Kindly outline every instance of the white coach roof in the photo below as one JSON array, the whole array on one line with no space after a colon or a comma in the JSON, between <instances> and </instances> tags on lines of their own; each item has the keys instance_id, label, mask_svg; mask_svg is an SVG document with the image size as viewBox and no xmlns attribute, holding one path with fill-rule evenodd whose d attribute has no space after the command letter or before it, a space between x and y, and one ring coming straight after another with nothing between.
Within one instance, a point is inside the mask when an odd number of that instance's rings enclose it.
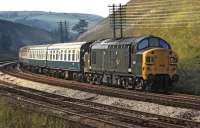
<instances>
[{"instance_id":1,"label":"white coach roof","mask_svg":"<svg viewBox=\"0 0 200 128\"><path fill-rule=\"evenodd\" d=\"M72 48L72 49L75 48L76 49L77 48L81 48L82 45L86 43L87 42L72 42L68 43L59 43L53 44L39 45L34 45L22 47L22 48L35 49L35 50L38 49L47 49L48 46L48 49L59 49Z\"/></svg>"},{"instance_id":2,"label":"white coach roof","mask_svg":"<svg viewBox=\"0 0 200 128\"><path fill-rule=\"evenodd\" d=\"M87 42L74 42L72 43L63 43L53 44L48 47L48 49L56 49L69 48L81 48L82 45L86 43Z\"/></svg>"}]
</instances>

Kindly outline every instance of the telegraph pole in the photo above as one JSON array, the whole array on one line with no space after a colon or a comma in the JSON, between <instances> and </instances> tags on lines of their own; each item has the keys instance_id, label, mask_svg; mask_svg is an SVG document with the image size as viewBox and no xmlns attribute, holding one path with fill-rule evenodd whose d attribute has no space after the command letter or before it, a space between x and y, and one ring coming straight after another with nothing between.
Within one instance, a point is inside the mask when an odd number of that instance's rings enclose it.
<instances>
[{"instance_id":1,"label":"telegraph pole","mask_svg":"<svg viewBox=\"0 0 200 128\"><path fill-rule=\"evenodd\" d=\"M58 29L60 33L60 42L63 43L64 43L63 34L64 36L63 31L63 25L62 21L57 22L58 24Z\"/></svg>"},{"instance_id":2,"label":"telegraph pole","mask_svg":"<svg viewBox=\"0 0 200 128\"><path fill-rule=\"evenodd\" d=\"M123 30L126 25L126 6L125 6L121 4L118 6L117 7L114 3L112 6L109 6L110 10L109 8L110 12L110 23L112 27L113 31L113 39L116 39L117 37L117 31L119 28L120 32L119 30L120 34L120 38L123 38Z\"/></svg>"},{"instance_id":3,"label":"telegraph pole","mask_svg":"<svg viewBox=\"0 0 200 128\"><path fill-rule=\"evenodd\" d=\"M69 22L65 21L61 21L57 22L58 24L58 29L60 33L60 42L63 43L64 43L64 42L69 40L69 30L70 32Z\"/></svg>"},{"instance_id":4,"label":"telegraph pole","mask_svg":"<svg viewBox=\"0 0 200 128\"><path fill-rule=\"evenodd\" d=\"M113 38L115 41L116 37L116 23L115 18L116 20L115 14L116 16L115 11L115 5L113 3Z\"/></svg>"},{"instance_id":5,"label":"telegraph pole","mask_svg":"<svg viewBox=\"0 0 200 128\"><path fill-rule=\"evenodd\" d=\"M119 12L120 20L120 38L123 38L123 25L122 20L123 16L122 18L122 13L123 9L122 11L122 6L120 2Z\"/></svg>"},{"instance_id":6,"label":"telegraph pole","mask_svg":"<svg viewBox=\"0 0 200 128\"><path fill-rule=\"evenodd\" d=\"M64 27L65 35L64 40L67 41L69 40L69 33L70 29L69 26L69 22L65 21L64 23Z\"/></svg>"}]
</instances>

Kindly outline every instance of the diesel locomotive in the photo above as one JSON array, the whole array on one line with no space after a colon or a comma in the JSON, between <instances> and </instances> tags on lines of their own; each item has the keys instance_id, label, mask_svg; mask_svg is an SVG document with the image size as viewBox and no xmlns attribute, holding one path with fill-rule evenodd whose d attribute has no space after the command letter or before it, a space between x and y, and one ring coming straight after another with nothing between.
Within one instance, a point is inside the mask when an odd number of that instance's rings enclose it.
<instances>
[{"instance_id":1,"label":"diesel locomotive","mask_svg":"<svg viewBox=\"0 0 200 128\"><path fill-rule=\"evenodd\" d=\"M19 51L19 61L20 67L24 68L31 71L39 73L46 74L50 76L54 76L65 79L76 80L100 85L104 85L128 88L150 91L168 91L173 88L173 84L178 81L177 69L178 57L176 53L172 50L170 44L162 38L150 35L136 38L131 37L127 38L112 40L114 39L107 39L88 42L82 42L64 43L54 44L40 45L28 46L22 47Z\"/></svg>"}]
</instances>

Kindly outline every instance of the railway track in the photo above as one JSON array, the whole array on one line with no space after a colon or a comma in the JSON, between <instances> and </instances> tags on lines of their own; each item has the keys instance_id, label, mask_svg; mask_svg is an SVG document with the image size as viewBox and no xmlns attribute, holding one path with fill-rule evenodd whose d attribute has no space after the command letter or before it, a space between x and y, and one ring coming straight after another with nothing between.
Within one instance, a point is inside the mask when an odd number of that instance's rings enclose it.
<instances>
[{"instance_id":1,"label":"railway track","mask_svg":"<svg viewBox=\"0 0 200 128\"><path fill-rule=\"evenodd\" d=\"M82 82L64 80L46 76L32 73L21 72L15 69L15 64L5 66L2 70L3 72L13 76L25 79L34 81L48 84L56 86L60 86L69 88L74 89L90 92L104 95L117 97L119 98L123 98L148 102L156 103L169 106L179 107L200 110L200 98L197 96L185 95L181 95L177 94L171 95L159 94L142 92L131 90L126 90L102 86L93 85L85 83L80 83Z\"/></svg>"},{"instance_id":2,"label":"railway track","mask_svg":"<svg viewBox=\"0 0 200 128\"><path fill-rule=\"evenodd\" d=\"M198 128L200 127L200 123L195 122L187 120L180 119L167 117L143 112L127 109L117 107L113 106L96 103L87 100L83 100L66 97L50 93L40 91L28 88L21 87L11 84L0 81L0 93L2 93L11 95L11 94L15 97L20 97L18 96L22 97L16 99L23 99L24 101L39 105L39 106L53 109L66 114L70 114L74 116L79 116L77 117L87 119L90 121L98 121L99 126L106 125L110 126L127 128L139 126L149 127L164 128L168 127L169 128ZM37 102L40 101L39 103Z\"/></svg>"}]
</instances>

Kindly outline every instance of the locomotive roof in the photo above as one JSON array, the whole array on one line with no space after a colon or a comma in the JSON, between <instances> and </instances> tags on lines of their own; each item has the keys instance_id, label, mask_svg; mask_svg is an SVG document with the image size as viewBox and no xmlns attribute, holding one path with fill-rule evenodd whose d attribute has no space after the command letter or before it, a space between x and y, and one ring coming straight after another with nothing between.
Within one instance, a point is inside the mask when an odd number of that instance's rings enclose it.
<instances>
[{"instance_id":1,"label":"locomotive roof","mask_svg":"<svg viewBox=\"0 0 200 128\"><path fill-rule=\"evenodd\" d=\"M144 36L140 37L131 37L119 39L114 40L110 39L100 40L102 41L97 41L93 44L92 48L97 49L103 49L108 48L109 45L135 45L141 41L141 40L151 37L156 37L154 36Z\"/></svg>"}]
</instances>

